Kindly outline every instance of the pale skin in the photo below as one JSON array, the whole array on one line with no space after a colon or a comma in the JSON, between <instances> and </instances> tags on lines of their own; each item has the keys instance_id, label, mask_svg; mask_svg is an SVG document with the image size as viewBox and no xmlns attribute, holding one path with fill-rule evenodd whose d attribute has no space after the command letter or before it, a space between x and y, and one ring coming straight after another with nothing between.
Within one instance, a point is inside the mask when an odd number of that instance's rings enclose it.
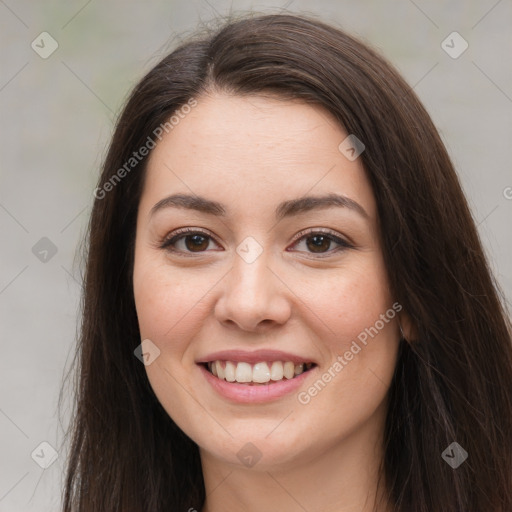
<instances>
[{"instance_id":1,"label":"pale skin","mask_svg":"<svg viewBox=\"0 0 512 512\"><path fill-rule=\"evenodd\" d=\"M146 369L152 387L167 413L200 448L207 497L203 512L263 511L374 512L376 497L383 498L375 511L386 512L391 510L384 497L377 493L377 473L382 457L382 436L387 405L386 396L394 371L399 340L399 320L407 337L409 327L402 314L393 318L307 404L299 403L298 392L306 392L348 350L353 340L389 310L395 301L391 294L378 235L376 202L360 158L350 162L337 148L347 135L324 109L299 102L263 96L237 96L217 92L197 98L198 104L157 145L150 157L137 220L134 274L134 294L142 339L149 339L160 349L160 355ZM215 351L237 349L249 351L269 348L297 354L317 363L297 391L266 403L240 405L218 394L206 380L196 360ZM322 196L333 193L345 196L362 207L332 206L306 211L276 220L274 211L281 202L308 196ZM225 216L172 206L160 208L153 215L150 210L165 197L178 193L203 197L223 204ZM184 226L201 232L204 243L196 251L189 234L174 244L175 252L161 247L162 241ZM235 250L248 237L255 239L263 252L249 264ZM236 454L249 442L256 447L261 457L252 467L245 466ZM348 247L324 238L317 253L311 239L320 230L338 236Z\"/></svg>"}]
</instances>

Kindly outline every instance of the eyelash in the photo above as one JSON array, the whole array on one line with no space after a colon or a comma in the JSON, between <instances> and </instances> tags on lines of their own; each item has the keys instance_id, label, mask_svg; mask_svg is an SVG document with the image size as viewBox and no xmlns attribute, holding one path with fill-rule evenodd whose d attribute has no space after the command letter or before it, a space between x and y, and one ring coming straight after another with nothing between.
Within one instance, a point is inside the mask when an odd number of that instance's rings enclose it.
<instances>
[{"instance_id":1,"label":"eyelash","mask_svg":"<svg viewBox=\"0 0 512 512\"><path fill-rule=\"evenodd\" d=\"M174 253L190 257L196 254L201 254L208 251L199 251L195 253L192 251L183 251L175 249L173 246L181 239L191 235L201 235L211 239L218 245L220 245L213 236L209 233L200 229L188 228L180 228L163 239L158 248ZM328 257L334 253L348 249L355 248L352 244L336 235L333 231L326 229L313 229L301 231L296 236L293 245L297 245L301 241L313 236L318 235L327 237L330 241L339 245L339 247L323 253L308 252L316 258Z\"/></svg>"}]
</instances>

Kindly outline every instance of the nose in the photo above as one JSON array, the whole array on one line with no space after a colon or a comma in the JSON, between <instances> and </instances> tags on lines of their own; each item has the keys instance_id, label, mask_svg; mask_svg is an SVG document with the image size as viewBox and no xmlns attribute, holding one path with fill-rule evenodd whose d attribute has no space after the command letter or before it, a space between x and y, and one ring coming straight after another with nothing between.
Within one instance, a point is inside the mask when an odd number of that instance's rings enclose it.
<instances>
[{"instance_id":1,"label":"nose","mask_svg":"<svg viewBox=\"0 0 512 512\"><path fill-rule=\"evenodd\" d=\"M220 296L215 306L215 315L218 321L226 326L238 328L245 331L265 332L279 325L284 325L291 315L291 307L290 292L276 273L268 265L267 259L263 254L255 261L248 263L236 255L233 267L224 280Z\"/></svg>"}]
</instances>

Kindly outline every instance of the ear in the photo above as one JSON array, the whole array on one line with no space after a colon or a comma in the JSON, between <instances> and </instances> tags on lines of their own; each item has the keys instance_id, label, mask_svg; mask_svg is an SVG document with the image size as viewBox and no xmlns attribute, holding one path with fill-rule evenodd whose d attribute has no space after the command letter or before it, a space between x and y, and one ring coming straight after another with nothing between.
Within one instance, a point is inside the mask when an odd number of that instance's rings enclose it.
<instances>
[{"instance_id":1,"label":"ear","mask_svg":"<svg viewBox=\"0 0 512 512\"><path fill-rule=\"evenodd\" d=\"M417 340L417 330L416 326L412 320L408 313L403 310L400 314L398 318L399 325L401 326L404 338L408 342L413 342Z\"/></svg>"}]
</instances>

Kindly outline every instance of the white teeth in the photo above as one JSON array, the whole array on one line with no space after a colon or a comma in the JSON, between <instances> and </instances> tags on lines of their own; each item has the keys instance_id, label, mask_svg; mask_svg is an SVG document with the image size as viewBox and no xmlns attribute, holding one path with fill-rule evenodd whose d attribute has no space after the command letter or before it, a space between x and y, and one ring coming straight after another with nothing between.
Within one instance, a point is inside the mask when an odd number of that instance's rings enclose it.
<instances>
[{"instance_id":1,"label":"white teeth","mask_svg":"<svg viewBox=\"0 0 512 512\"><path fill-rule=\"evenodd\" d=\"M236 381L240 383L246 383L252 381L252 368L250 364L243 362L239 362L236 367L235 376Z\"/></svg>"},{"instance_id":2,"label":"white teeth","mask_svg":"<svg viewBox=\"0 0 512 512\"><path fill-rule=\"evenodd\" d=\"M295 366L293 362L285 362L283 367L283 371L284 377L288 379L292 379L294 377L295 373Z\"/></svg>"},{"instance_id":3,"label":"white teeth","mask_svg":"<svg viewBox=\"0 0 512 512\"><path fill-rule=\"evenodd\" d=\"M212 374L220 379L230 382L264 384L272 381L276 382L285 379L291 379L312 368L313 363L303 363L295 364L290 361L259 362L253 365L246 362L219 361L219 360L208 363L208 368Z\"/></svg>"},{"instance_id":4,"label":"white teeth","mask_svg":"<svg viewBox=\"0 0 512 512\"><path fill-rule=\"evenodd\" d=\"M262 362L254 365L252 372L252 381L259 383L265 383L270 381L270 371L268 366L266 362Z\"/></svg>"},{"instance_id":5,"label":"white teeth","mask_svg":"<svg viewBox=\"0 0 512 512\"><path fill-rule=\"evenodd\" d=\"M217 375L219 379L225 379L225 371L222 365L221 361L218 361L214 363L216 365Z\"/></svg>"},{"instance_id":6,"label":"white teeth","mask_svg":"<svg viewBox=\"0 0 512 512\"><path fill-rule=\"evenodd\" d=\"M228 361L227 360L225 367L225 377L226 381L230 382L234 382L236 380L235 377L235 366L232 362Z\"/></svg>"},{"instance_id":7,"label":"white teeth","mask_svg":"<svg viewBox=\"0 0 512 512\"><path fill-rule=\"evenodd\" d=\"M270 372L270 376L271 380L276 381L282 380L284 375L283 374L283 363L279 361L276 361L272 363Z\"/></svg>"}]
</instances>

